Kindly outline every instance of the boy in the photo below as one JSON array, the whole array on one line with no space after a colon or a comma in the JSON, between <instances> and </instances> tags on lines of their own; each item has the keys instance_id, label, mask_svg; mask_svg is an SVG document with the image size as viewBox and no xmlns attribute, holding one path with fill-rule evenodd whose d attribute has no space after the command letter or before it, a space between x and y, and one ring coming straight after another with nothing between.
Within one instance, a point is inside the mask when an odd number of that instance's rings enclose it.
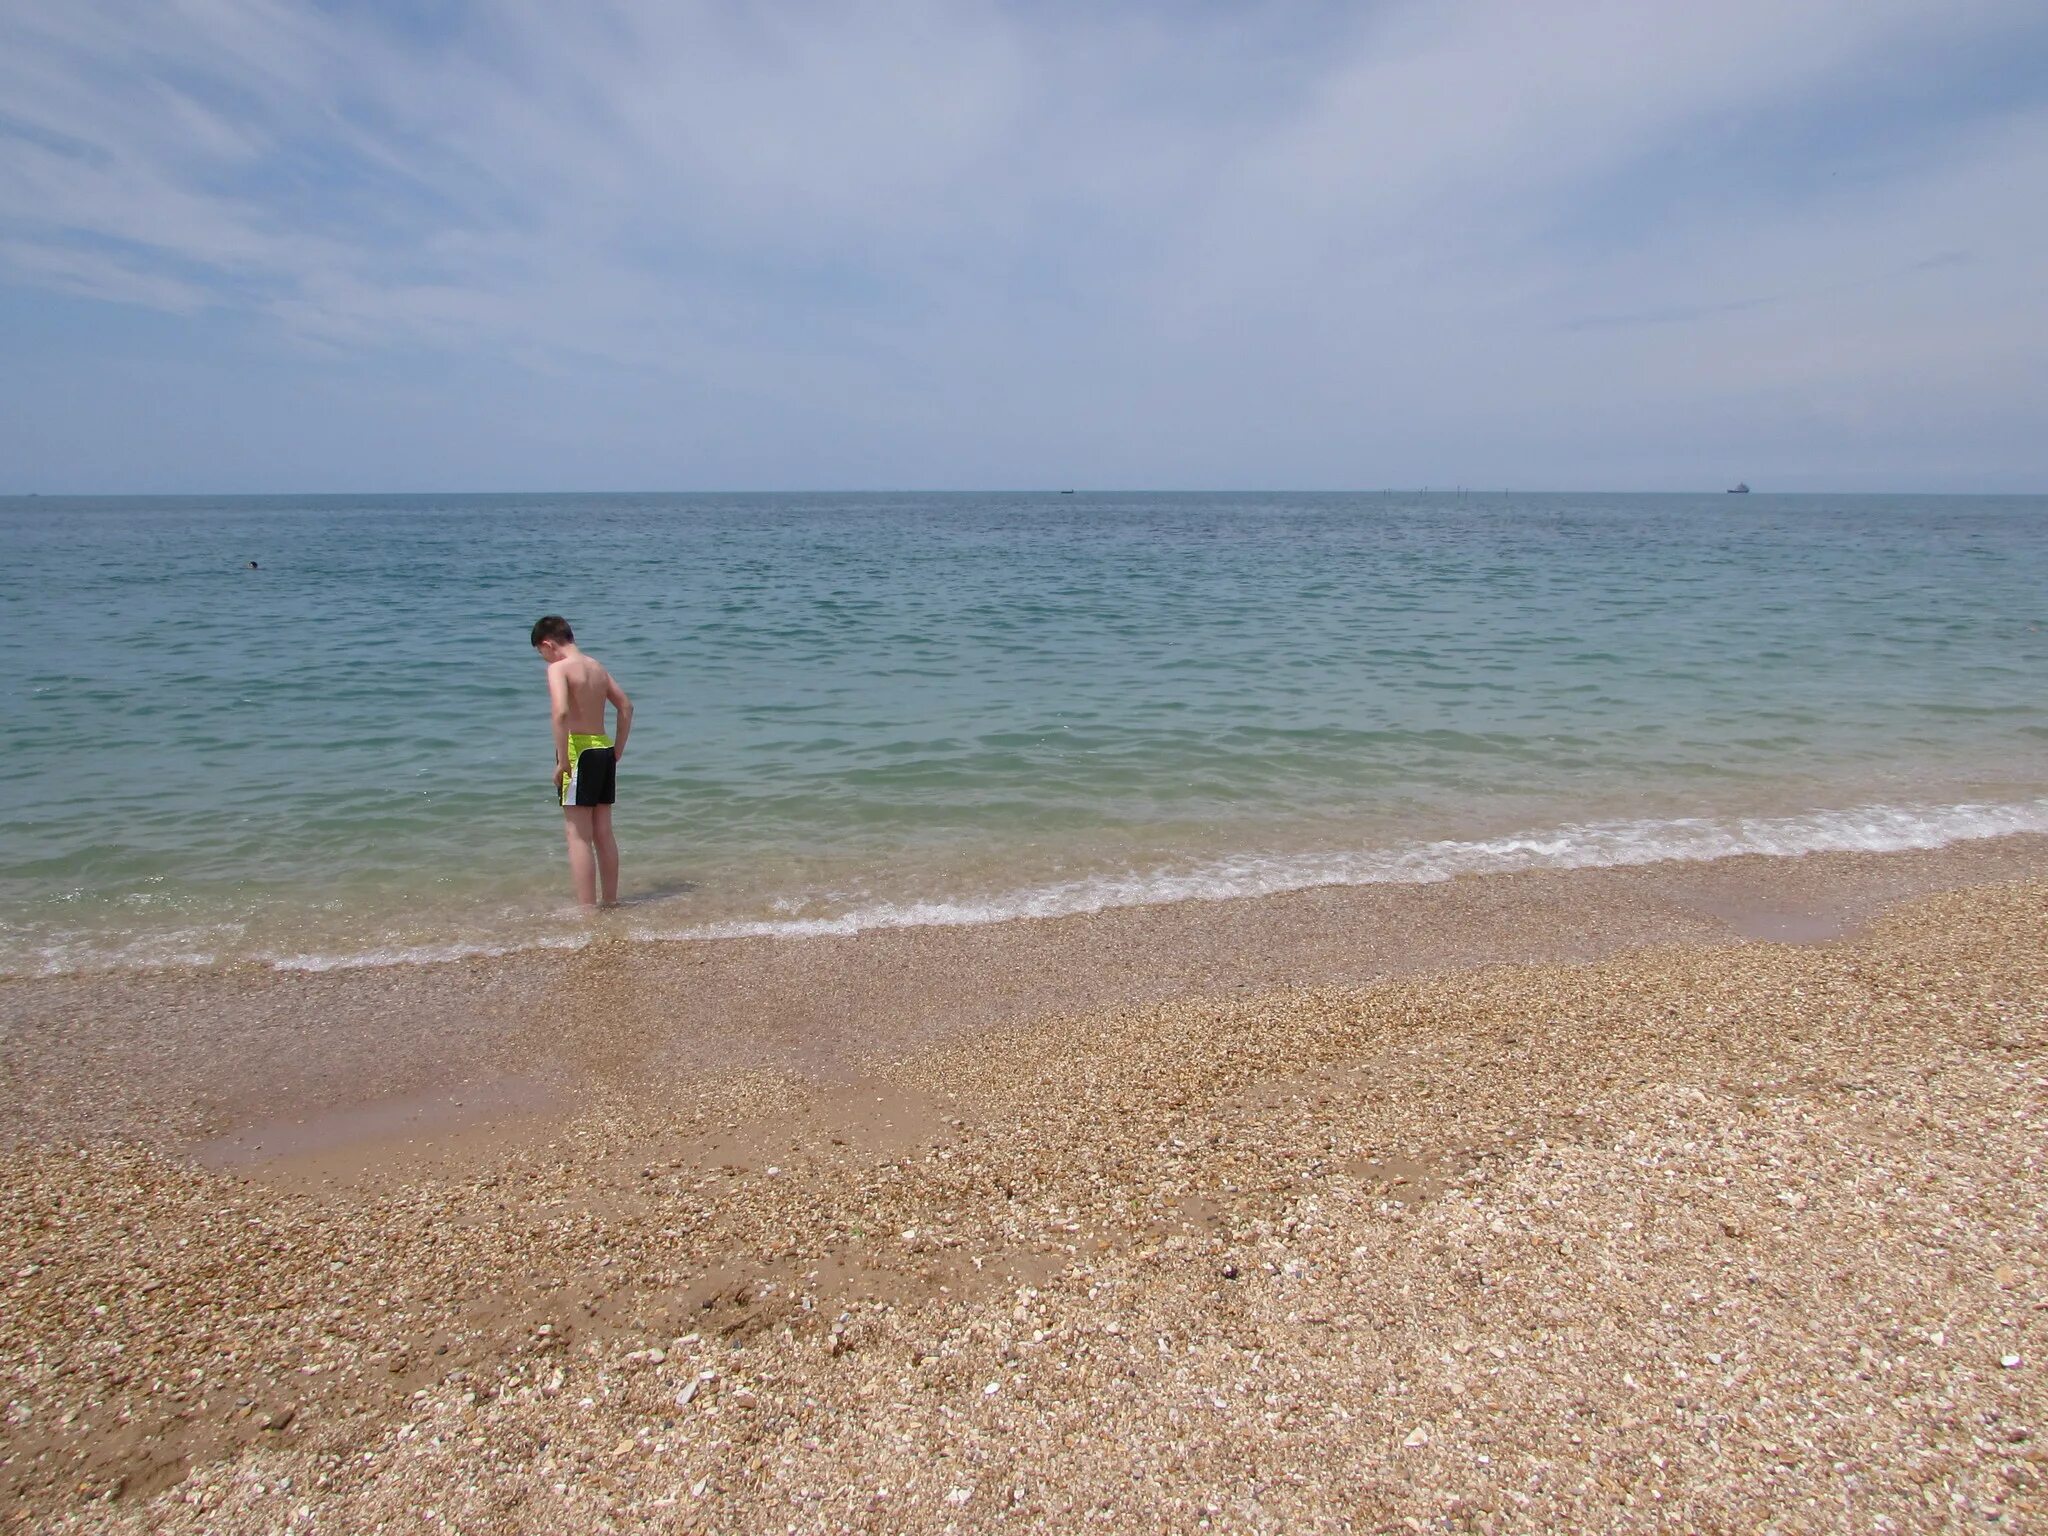
<instances>
[{"instance_id":1,"label":"boy","mask_svg":"<svg viewBox=\"0 0 2048 1536\"><path fill-rule=\"evenodd\" d=\"M564 812L568 853L577 899L586 908L597 905L600 878L604 906L618 903L619 856L612 829L612 808L616 798L616 764L623 754L634 715L630 699L600 663L577 648L570 624L561 616L548 615L533 624L530 643L547 665L555 755L554 788ZM616 739L604 734L605 704L610 701L617 715Z\"/></svg>"}]
</instances>

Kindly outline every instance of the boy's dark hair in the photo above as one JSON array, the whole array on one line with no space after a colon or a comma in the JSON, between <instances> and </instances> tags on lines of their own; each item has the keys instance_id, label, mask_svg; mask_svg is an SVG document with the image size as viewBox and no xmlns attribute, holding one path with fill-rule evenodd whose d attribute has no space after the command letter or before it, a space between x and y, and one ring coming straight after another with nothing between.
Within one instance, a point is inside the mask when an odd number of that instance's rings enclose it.
<instances>
[{"instance_id":1,"label":"boy's dark hair","mask_svg":"<svg viewBox=\"0 0 2048 1536\"><path fill-rule=\"evenodd\" d=\"M544 641L553 641L559 643L574 643L573 631L567 620L559 615L547 615L538 620L532 627L530 644L536 648Z\"/></svg>"}]
</instances>

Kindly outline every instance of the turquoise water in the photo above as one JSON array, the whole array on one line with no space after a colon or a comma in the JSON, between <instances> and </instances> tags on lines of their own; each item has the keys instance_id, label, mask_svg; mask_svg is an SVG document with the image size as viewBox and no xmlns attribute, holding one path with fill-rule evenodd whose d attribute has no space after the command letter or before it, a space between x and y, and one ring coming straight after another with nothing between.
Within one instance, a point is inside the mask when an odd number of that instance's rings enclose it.
<instances>
[{"instance_id":1,"label":"turquoise water","mask_svg":"<svg viewBox=\"0 0 2048 1536\"><path fill-rule=\"evenodd\" d=\"M14 637L0 697L15 734L14 791L0 808L0 971L21 972L240 959L320 966L580 939L566 896L541 669L525 641L533 617L560 610L633 694L640 711L620 788L628 934L837 931L1490 869L1708 856L1751 848L1900 847L2048 826L2048 498L1494 495L504 496L0 501L0 596Z\"/></svg>"}]
</instances>

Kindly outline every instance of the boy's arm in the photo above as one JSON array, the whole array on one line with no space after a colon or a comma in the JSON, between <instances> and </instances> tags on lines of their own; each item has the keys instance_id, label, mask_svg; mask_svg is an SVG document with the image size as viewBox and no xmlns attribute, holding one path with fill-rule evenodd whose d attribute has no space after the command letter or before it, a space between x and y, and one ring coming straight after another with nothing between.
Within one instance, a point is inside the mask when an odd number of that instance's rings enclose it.
<instances>
[{"instance_id":1,"label":"boy's arm","mask_svg":"<svg viewBox=\"0 0 2048 1536\"><path fill-rule=\"evenodd\" d=\"M569 770L568 753L568 737L569 693L566 672L558 665L549 667L547 676L550 695L555 762L555 780L558 791L562 780Z\"/></svg>"},{"instance_id":2,"label":"boy's arm","mask_svg":"<svg viewBox=\"0 0 2048 1536\"><path fill-rule=\"evenodd\" d=\"M613 705L618 719L614 737L614 760L622 758L633 717L633 707L629 698L607 670L606 698Z\"/></svg>"}]
</instances>

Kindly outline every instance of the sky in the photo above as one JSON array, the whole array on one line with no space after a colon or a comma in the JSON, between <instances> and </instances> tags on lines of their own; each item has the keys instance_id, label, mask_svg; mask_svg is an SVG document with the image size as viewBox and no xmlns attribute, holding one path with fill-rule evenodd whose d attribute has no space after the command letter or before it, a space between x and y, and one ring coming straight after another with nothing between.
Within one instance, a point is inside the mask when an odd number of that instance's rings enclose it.
<instances>
[{"instance_id":1,"label":"sky","mask_svg":"<svg viewBox=\"0 0 2048 1536\"><path fill-rule=\"evenodd\" d=\"M1508 488L2048 491L2048 7L2035 0L1390 0L1386 3L691 3L687 0L0 0L0 493L957 488Z\"/></svg>"}]
</instances>

